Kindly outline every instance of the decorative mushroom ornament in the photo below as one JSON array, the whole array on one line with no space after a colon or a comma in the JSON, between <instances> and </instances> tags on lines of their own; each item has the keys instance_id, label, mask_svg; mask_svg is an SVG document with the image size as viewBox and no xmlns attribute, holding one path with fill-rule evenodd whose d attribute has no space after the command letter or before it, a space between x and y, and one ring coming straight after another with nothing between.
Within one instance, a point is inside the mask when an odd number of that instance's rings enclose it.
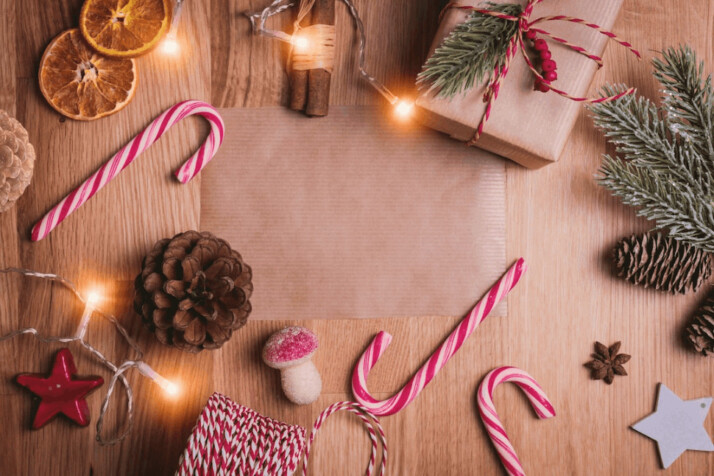
<instances>
[{"instance_id":1,"label":"decorative mushroom ornament","mask_svg":"<svg viewBox=\"0 0 714 476\"><path fill-rule=\"evenodd\" d=\"M311 359L318 347L318 338L311 330L302 327L291 326L274 333L267 341L263 349L262 358L268 366L280 370L282 388L287 398L294 403L301 405L310 404L317 400L321 392L322 384L320 374Z\"/></svg>"}]
</instances>

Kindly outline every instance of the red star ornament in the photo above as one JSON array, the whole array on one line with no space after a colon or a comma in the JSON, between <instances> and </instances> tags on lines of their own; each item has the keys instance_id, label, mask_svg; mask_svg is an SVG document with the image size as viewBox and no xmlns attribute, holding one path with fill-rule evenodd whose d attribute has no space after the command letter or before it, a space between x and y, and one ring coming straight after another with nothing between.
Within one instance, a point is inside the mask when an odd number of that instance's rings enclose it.
<instances>
[{"instance_id":1,"label":"red star ornament","mask_svg":"<svg viewBox=\"0 0 714 476\"><path fill-rule=\"evenodd\" d=\"M40 374L19 374L16 379L17 383L41 398L33 423L33 429L39 429L61 413L80 426L87 426L90 422L89 408L85 399L86 395L103 384L103 378L95 376L82 379L72 379L77 371L72 354L69 349L63 348L56 355L51 374L46 378Z\"/></svg>"}]
</instances>

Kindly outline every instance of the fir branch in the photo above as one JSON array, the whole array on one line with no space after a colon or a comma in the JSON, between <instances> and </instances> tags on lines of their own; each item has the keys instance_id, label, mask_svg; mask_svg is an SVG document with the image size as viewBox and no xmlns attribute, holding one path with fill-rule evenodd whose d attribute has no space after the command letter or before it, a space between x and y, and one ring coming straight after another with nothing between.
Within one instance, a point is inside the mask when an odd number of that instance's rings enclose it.
<instances>
[{"instance_id":1,"label":"fir branch","mask_svg":"<svg viewBox=\"0 0 714 476\"><path fill-rule=\"evenodd\" d=\"M594 114L595 125L604 131L607 138L616 148L616 152L635 166L652 169L658 172L670 174L680 182L686 182L699 193L708 195L712 193L712 182L714 178L714 164L693 150L691 142L678 140L673 136L668 116L661 116L658 108L648 98L627 95L617 100L594 104L589 108ZM603 95L615 95L625 90L626 86L606 86L603 90Z\"/></svg>"},{"instance_id":2,"label":"fir branch","mask_svg":"<svg viewBox=\"0 0 714 476\"><path fill-rule=\"evenodd\" d=\"M614 101L594 104L589 107L597 127L603 130L607 138L615 147L618 157L605 156L597 181L626 204L639 208L638 214L656 222L656 229L667 228L671 237L709 252L714 252L714 156L713 149L714 98L711 76L704 79L704 67L687 46L671 48L662 52L662 59L653 59L654 75L663 86L664 98L662 107L658 107L646 98L629 95ZM611 95L622 91L624 86L608 86L603 89L603 95Z\"/></svg>"},{"instance_id":3,"label":"fir branch","mask_svg":"<svg viewBox=\"0 0 714 476\"><path fill-rule=\"evenodd\" d=\"M426 62L421 73L417 76L417 83L420 88L428 86L428 91L437 90L437 96L450 97L469 89L476 83L482 83L495 68L503 65L509 42L518 31L518 23L475 12L473 12L465 22L457 26ZM520 4L495 4L487 1L484 8L517 17L523 12Z\"/></svg>"},{"instance_id":4,"label":"fir branch","mask_svg":"<svg viewBox=\"0 0 714 476\"><path fill-rule=\"evenodd\" d=\"M704 72L704 62L697 63L696 54L687 46L681 46L677 49L669 48L662 52L663 59L654 59L655 76L664 88L664 103L667 108L667 116L672 123L674 132L693 142L699 150L701 155L708 157L710 161L714 161L714 95L711 74L703 80Z\"/></svg>"},{"instance_id":5,"label":"fir branch","mask_svg":"<svg viewBox=\"0 0 714 476\"><path fill-rule=\"evenodd\" d=\"M711 201L702 200L697 196L692 194L680 184L669 181L659 173L647 168L640 168L630 163L606 155L600 171L599 183L607 188L627 205L640 207L637 214L657 223L655 229L668 228L670 236L708 252L714 252L714 207Z\"/></svg>"}]
</instances>

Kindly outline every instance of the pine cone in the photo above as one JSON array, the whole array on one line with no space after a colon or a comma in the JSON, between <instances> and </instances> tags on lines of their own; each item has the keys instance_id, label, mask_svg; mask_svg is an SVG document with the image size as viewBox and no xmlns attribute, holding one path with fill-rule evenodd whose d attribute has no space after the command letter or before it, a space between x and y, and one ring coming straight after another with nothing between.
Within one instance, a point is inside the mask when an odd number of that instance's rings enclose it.
<instances>
[{"instance_id":1,"label":"pine cone","mask_svg":"<svg viewBox=\"0 0 714 476\"><path fill-rule=\"evenodd\" d=\"M204 349L215 349L220 347L231 337L232 332L245 324L251 311L250 297L253 289L251 268L243 261L239 253L231 249L228 243L207 232L189 231L157 242L143 261L142 271L135 280L136 293L134 307L141 316L146 326L155 333L158 340L165 344L173 345L187 352L197 353Z\"/></svg>"},{"instance_id":2,"label":"pine cone","mask_svg":"<svg viewBox=\"0 0 714 476\"><path fill-rule=\"evenodd\" d=\"M693 321L686 327L685 332L687 337L695 351L707 356L714 354L714 293L710 293L705 302L697 311Z\"/></svg>"},{"instance_id":3,"label":"pine cone","mask_svg":"<svg viewBox=\"0 0 714 476\"><path fill-rule=\"evenodd\" d=\"M711 272L709 254L692 246L667 237L660 233L646 233L638 236L633 235L620 241L613 251L613 259L617 274L632 283L670 292L684 294L690 290L697 291L710 276Z\"/></svg>"},{"instance_id":4,"label":"pine cone","mask_svg":"<svg viewBox=\"0 0 714 476\"><path fill-rule=\"evenodd\" d=\"M29 142L28 134L24 127L15 119L11 117L4 111L0 109L0 213L9 209L19 198L24 192L31 180L33 172L35 157L35 152L33 147Z\"/></svg>"}]
</instances>

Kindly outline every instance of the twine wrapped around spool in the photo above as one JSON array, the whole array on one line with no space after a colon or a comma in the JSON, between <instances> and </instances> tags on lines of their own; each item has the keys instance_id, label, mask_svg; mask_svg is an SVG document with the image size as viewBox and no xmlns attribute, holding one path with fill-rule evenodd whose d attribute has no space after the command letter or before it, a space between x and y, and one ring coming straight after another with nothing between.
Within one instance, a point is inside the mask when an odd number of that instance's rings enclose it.
<instances>
[{"instance_id":1,"label":"twine wrapped around spool","mask_svg":"<svg viewBox=\"0 0 714 476\"><path fill-rule=\"evenodd\" d=\"M378 467L379 475L384 476L387 459L387 450L385 434L379 420L362 406L354 402L337 402L326 408L317 418L307 440L305 429L299 426L286 424L264 416L247 407L240 405L223 395L215 392L207 402L188 440L186 448L180 458L176 476L247 475L291 476L297 469L303 453L303 475L307 474L307 466L310 450L318 431L328 417L337 411L346 410L358 416L364 424L371 442L371 452L366 474L370 476ZM376 466L378 446L383 449L380 464Z\"/></svg>"}]
</instances>

